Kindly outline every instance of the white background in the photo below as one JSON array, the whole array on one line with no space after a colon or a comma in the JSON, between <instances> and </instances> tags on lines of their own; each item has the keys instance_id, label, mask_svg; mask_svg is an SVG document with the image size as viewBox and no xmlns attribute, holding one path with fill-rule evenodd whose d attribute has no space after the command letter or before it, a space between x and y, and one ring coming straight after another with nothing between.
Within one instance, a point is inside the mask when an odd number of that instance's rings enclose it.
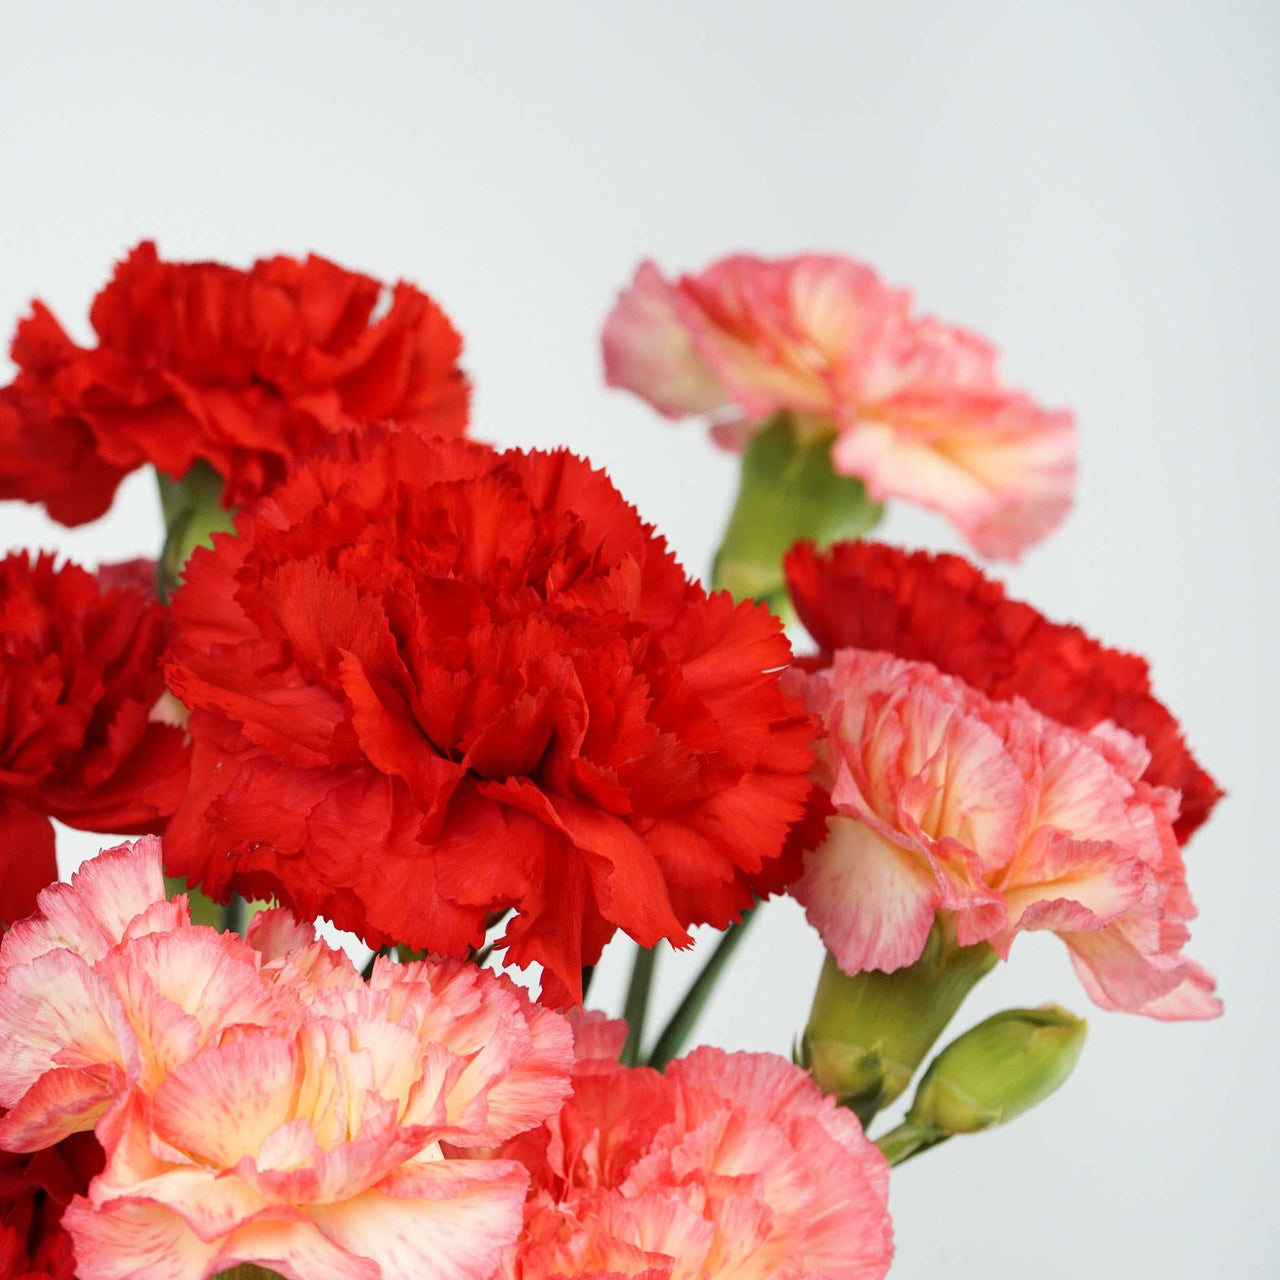
<instances>
[{"instance_id":1,"label":"white background","mask_svg":"<svg viewBox=\"0 0 1280 1280\"><path fill-rule=\"evenodd\" d=\"M696 268L726 251L843 250L868 259L937 314L976 327L1002 344L1010 379L1079 412L1083 465L1077 507L1066 527L1007 576L1016 593L1154 660L1158 691L1182 718L1195 749L1233 793L1190 849L1192 883L1202 910L1192 951L1219 975L1228 1013L1218 1024L1170 1026L1094 1011L1089 1049L1067 1089L1008 1129L940 1148L895 1175L900 1277L1260 1276L1277 1274L1276 940L1277 466L1274 379L1277 346L1277 8L1261 3L922 3L492 4L68 5L0 3L0 327L38 294L83 338L88 303L119 254L147 234L170 256L246 262L266 252L315 250L385 277L408 276L438 297L466 334L477 434L506 444L569 445L599 461L697 572L708 562L734 486L734 466L692 425L676 429L601 381L597 333L616 289L644 253L670 268ZM821 950L796 909L773 903L703 1029L716 1044L785 1051L804 1020ZM155 552L161 532L152 483L135 474L105 521L71 534L17 503L0 509L0 544L57 546L89 562ZM1087 1004L1055 939L1024 939L961 1015L966 1021L1013 1002ZM904 544L959 548L945 524L921 511L894 509L884 535ZM671 1006L693 961L666 957L660 998ZM619 999L626 959L616 951L600 971L598 995ZM88 852L88 840L64 841L64 865Z\"/></svg>"}]
</instances>

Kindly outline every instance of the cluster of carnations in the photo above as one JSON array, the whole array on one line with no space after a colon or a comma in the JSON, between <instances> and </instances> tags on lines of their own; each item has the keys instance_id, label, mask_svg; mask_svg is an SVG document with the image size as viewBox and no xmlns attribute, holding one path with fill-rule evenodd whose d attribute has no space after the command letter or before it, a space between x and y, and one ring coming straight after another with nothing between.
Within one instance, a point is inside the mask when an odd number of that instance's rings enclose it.
<instances>
[{"instance_id":1,"label":"cluster of carnations","mask_svg":"<svg viewBox=\"0 0 1280 1280\"><path fill-rule=\"evenodd\" d=\"M859 540L894 497L939 509L986 555L1012 557L1056 527L1069 506L1074 475L1074 422L1003 385L986 342L913 311L909 297L847 258L729 259L672 285L646 263L604 326L605 374L670 416L709 414L719 441L743 453L741 490L708 590L691 578L605 475L572 454L502 451L466 439L468 392L458 334L432 299L314 258L229 266L165 263L142 244L93 303L94 347L77 347L38 302L12 342L17 375L0 393L0 497L37 502L68 525L101 516L125 473L149 463L158 473L168 538L159 559L97 570L14 552L0 564L0 1159L0 1278L188 1280L273 1273L294 1280L872 1280L889 1270L888 1167L953 1136L1005 1122L1059 1086L1079 1055L1084 1024L1055 1006L1005 1012L961 1035L932 1059L903 1122L873 1143L863 1129L910 1084L966 994L1024 930L1057 932L1096 1004L1165 1020L1216 1016L1212 979L1183 952L1193 914L1181 849L1222 795L1151 690L1146 664L1014 601L968 562ZM800 901L829 954L796 1059L683 1047L698 1011L762 900L787 892ZM697 924L726 931L685 1001L647 1053L643 1025L656 948L688 945ZM594 965L619 931L638 944L625 1024L581 1009ZM144 838L106 851L58 884L52 821ZM377 952L364 972L313 936L321 916ZM491 955L541 981L536 1002L494 967ZM782 623L794 611L816 647L795 658Z\"/></svg>"}]
</instances>

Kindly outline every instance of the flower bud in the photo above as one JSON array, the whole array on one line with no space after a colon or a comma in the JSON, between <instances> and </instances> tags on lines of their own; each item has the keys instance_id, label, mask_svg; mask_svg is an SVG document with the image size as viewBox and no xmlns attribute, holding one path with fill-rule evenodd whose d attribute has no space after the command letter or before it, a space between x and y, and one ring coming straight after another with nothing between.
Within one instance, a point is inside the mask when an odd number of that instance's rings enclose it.
<instances>
[{"instance_id":1,"label":"flower bud","mask_svg":"<svg viewBox=\"0 0 1280 1280\"><path fill-rule=\"evenodd\" d=\"M846 976L828 954L798 1056L820 1087L857 1113L864 1125L905 1090L924 1058L973 986L996 964L996 953L987 945L959 948L946 942L936 925L918 962L892 973L872 971Z\"/></svg>"},{"instance_id":2,"label":"flower bud","mask_svg":"<svg viewBox=\"0 0 1280 1280\"><path fill-rule=\"evenodd\" d=\"M786 599L782 560L795 542L810 539L822 548L839 539L857 537L869 531L881 518L884 508L869 498L860 479L835 474L830 461L832 430L797 421L789 415L780 414L751 440L743 456L739 494L714 567L713 586L730 591L736 599L757 599L779 608Z\"/></svg>"},{"instance_id":3,"label":"flower bud","mask_svg":"<svg viewBox=\"0 0 1280 1280\"><path fill-rule=\"evenodd\" d=\"M1084 1045L1087 1023L1054 1004L1034 1009L1011 1009L990 1017L948 1045L930 1065L921 1082L907 1117L907 1124L948 1136L976 1132L1010 1121L1047 1098L1065 1082L1074 1068Z\"/></svg>"}]
</instances>

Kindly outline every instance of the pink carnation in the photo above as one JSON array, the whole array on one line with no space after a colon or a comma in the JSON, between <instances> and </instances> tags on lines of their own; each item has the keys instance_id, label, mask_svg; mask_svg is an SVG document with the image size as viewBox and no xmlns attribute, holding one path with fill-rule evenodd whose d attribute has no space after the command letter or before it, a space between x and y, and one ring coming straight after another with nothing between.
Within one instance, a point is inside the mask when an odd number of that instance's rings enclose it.
<instances>
[{"instance_id":1,"label":"pink carnation","mask_svg":"<svg viewBox=\"0 0 1280 1280\"><path fill-rule=\"evenodd\" d=\"M868 1280L886 1275L892 1255L892 1234L887 1210L888 1166L852 1115L824 1097L808 1075L775 1055L737 1053L704 1048L671 1065L665 1077L647 1068L624 1068L606 1056L619 1048L619 1037L594 1014L575 1022L579 1059L571 1101L542 1130L519 1137L502 1152L525 1162L533 1181L523 1236L509 1252L496 1280L722 1280Z\"/></svg>"},{"instance_id":2,"label":"pink carnation","mask_svg":"<svg viewBox=\"0 0 1280 1280\"><path fill-rule=\"evenodd\" d=\"M92 1127L106 1153L106 1168L64 1212L82 1280L201 1280L240 1263L258 1263L293 1279L369 1280L412 1275L488 1280L520 1228L527 1175L515 1161L453 1158L453 1147L495 1147L554 1115L568 1091L573 1034L560 1016L536 1007L511 983L460 963L379 964L367 984L347 960L282 910L259 916L248 940L191 925L185 898L164 901L158 841L147 839L106 852L86 865L71 882L41 892L38 915L13 927L0 945L0 1107L0 1148L30 1152Z\"/></svg>"},{"instance_id":3,"label":"pink carnation","mask_svg":"<svg viewBox=\"0 0 1280 1280\"><path fill-rule=\"evenodd\" d=\"M1142 781L1150 757L1143 743L1107 721L1086 733L1051 720L1020 699L997 701L926 663L865 650L837 650L828 668L808 675L797 669L787 677L827 728L818 780L834 806L826 840L805 856L805 871L792 889L843 971L896 970L917 960L940 911L960 946L989 942L1004 959L1019 931L1049 929L1063 938L1090 997L1102 1007L1166 1019L1207 1018L1222 1012L1209 974L1181 954L1194 913L1175 832L1179 793Z\"/></svg>"},{"instance_id":4,"label":"pink carnation","mask_svg":"<svg viewBox=\"0 0 1280 1280\"><path fill-rule=\"evenodd\" d=\"M836 472L862 478L872 499L907 498L947 515L983 555L1012 559L1053 530L1069 508L1075 476L1075 431L1071 413L1049 410L999 382L995 349L974 334L912 313L909 293L887 287L871 269L846 257L813 255L770 261L738 254L670 284L651 262L642 263L605 324L603 346L607 382L637 393L670 418L710 413L722 444L739 445L772 415L785 411L817 430L835 432L831 459Z\"/></svg>"}]
</instances>

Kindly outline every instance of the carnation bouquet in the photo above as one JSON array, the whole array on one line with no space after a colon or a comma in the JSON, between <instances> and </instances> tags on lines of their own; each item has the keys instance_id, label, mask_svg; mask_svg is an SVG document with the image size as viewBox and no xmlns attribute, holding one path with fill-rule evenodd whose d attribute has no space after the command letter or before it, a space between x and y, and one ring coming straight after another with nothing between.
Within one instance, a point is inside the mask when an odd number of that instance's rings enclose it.
<instances>
[{"instance_id":1,"label":"carnation bouquet","mask_svg":"<svg viewBox=\"0 0 1280 1280\"><path fill-rule=\"evenodd\" d=\"M1029 930L1057 933L1094 1005L1170 1022L1219 1015L1212 977L1186 951L1193 914L1183 850L1223 794L1154 692L1146 663L1014 599L972 562L871 540L887 502L915 502L944 514L983 558L1012 560L1058 528L1076 477L1074 419L1005 384L986 340L918 312L909 295L847 257L731 258L673 280L643 263L603 325L604 377L670 418L702 417L741 470L738 498L705 585L625 499L626 482L567 452L502 450L470 437L461 338L437 302L408 282L389 286L318 257L265 259L248 268L166 261L146 242L127 256L92 305L93 346L78 346L39 301L13 335L14 379L0 391L0 498L37 503L67 526L98 519L129 471L155 468L167 534L153 561L81 567L47 551L8 554L0 574L0 1277L171 1280L277 1275L293 1280L875 1280L892 1266L891 1169L945 1142L1010 1122L1066 1083L1085 1043L1085 1022L1054 1002L963 1025L963 1001ZM698 1019L770 898L799 902L827 955L787 1056L696 1045ZM665 1026L648 1017L656 958L702 927L699 971ZM591 976L611 941L634 951L623 1008L594 1007ZM60 882L53 821L114 838Z\"/></svg>"}]
</instances>

